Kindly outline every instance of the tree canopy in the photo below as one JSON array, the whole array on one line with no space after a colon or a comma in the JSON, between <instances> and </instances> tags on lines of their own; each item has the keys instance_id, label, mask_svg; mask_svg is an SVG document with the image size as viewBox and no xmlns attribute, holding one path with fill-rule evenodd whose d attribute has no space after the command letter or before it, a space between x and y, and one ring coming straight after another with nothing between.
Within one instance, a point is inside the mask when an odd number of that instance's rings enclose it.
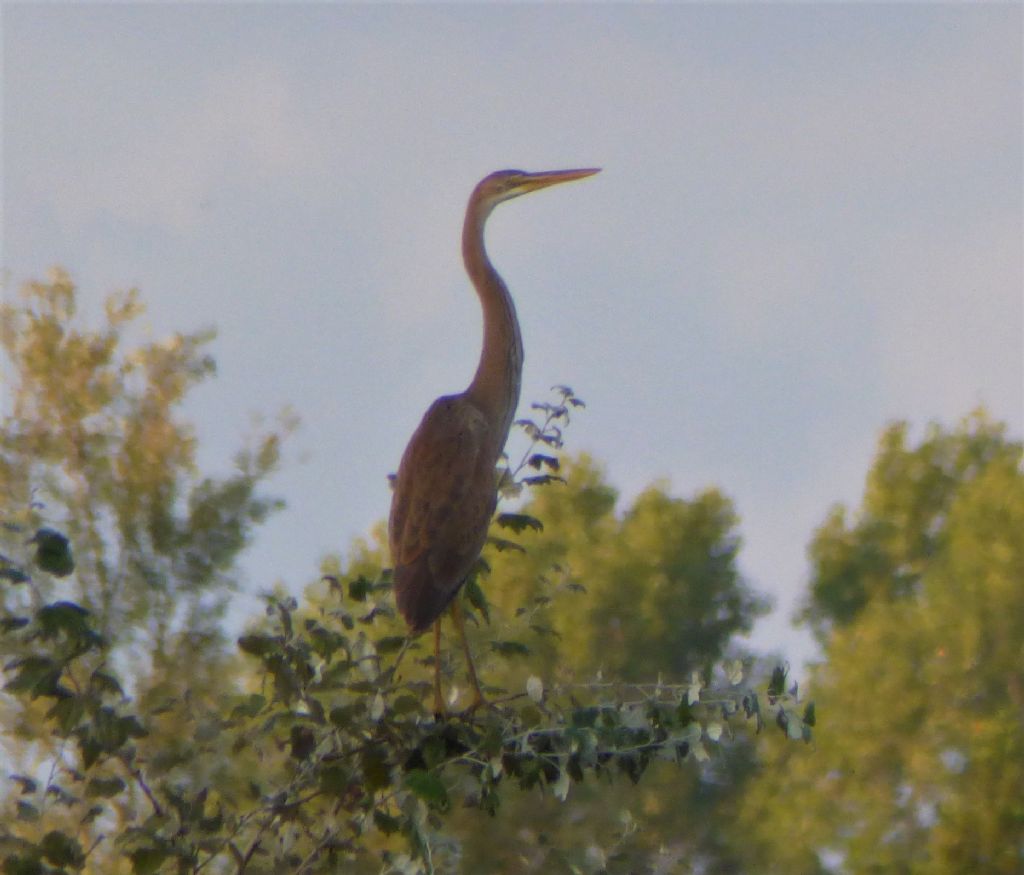
<instances>
[{"instance_id":1,"label":"tree canopy","mask_svg":"<svg viewBox=\"0 0 1024 875\"><path fill-rule=\"evenodd\" d=\"M918 446L908 448L906 423L886 429L854 523L846 527L844 509L834 510L812 541L816 565L808 618L836 621L825 638L825 659L812 676L813 694L824 719L813 756L804 758L766 742L760 758L773 766L752 782L743 801L741 822L754 869L792 873L845 872L1011 873L1020 871L1024 856L1024 575L1024 478L1021 446L979 412L950 432L933 426Z\"/></svg>"},{"instance_id":2,"label":"tree canopy","mask_svg":"<svg viewBox=\"0 0 1024 875\"><path fill-rule=\"evenodd\" d=\"M0 870L9 875L60 873L398 873L457 872L631 873L1018 872L1024 859L1024 732L1024 484L1020 445L980 411L952 430L934 424L917 443L905 422L885 428L858 509L832 508L810 541L811 578L801 616L822 642L822 659L799 689L785 669L739 648L737 640L769 606L739 573L740 514L720 488L681 497L655 482L625 505L595 459L565 452L564 432L583 402L563 386L516 425L525 448L495 472L501 501L483 556L464 587L464 603L490 706L466 714L459 648L441 651L452 713L444 719L429 712L432 647L408 637L394 610L382 533L331 557L294 557L301 578L264 595L266 609L236 641L225 640L222 609L239 582L239 559L279 502L265 493L292 418L244 442L226 476L199 470L196 431L183 412L190 390L215 374L208 331L134 343L141 302L136 291L108 298L100 327L84 324L74 283L60 270L0 310L0 337L11 401L0 432L0 721L6 780L0 793Z\"/></svg>"}]
</instances>

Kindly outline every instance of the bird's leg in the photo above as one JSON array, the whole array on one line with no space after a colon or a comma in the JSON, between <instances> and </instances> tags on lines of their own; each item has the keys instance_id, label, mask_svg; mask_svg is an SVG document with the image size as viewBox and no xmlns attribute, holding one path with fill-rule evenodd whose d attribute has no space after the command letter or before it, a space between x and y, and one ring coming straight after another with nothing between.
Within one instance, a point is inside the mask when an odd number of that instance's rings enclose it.
<instances>
[{"instance_id":1,"label":"bird's leg","mask_svg":"<svg viewBox=\"0 0 1024 875\"><path fill-rule=\"evenodd\" d=\"M434 712L436 716L444 716L446 711L442 695L441 684L440 639L441 641L441 621L439 617L434 624L434 660L435 664L434 681Z\"/></svg>"},{"instance_id":2,"label":"bird's leg","mask_svg":"<svg viewBox=\"0 0 1024 875\"><path fill-rule=\"evenodd\" d=\"M458 597L452 601L451 611L453 620L460 637L467 665L468 675L474 691L474 698L467 710L472 711L484 704L485 699L480 687L465 631L464 620Z\"/></svg>"}]
</instances>

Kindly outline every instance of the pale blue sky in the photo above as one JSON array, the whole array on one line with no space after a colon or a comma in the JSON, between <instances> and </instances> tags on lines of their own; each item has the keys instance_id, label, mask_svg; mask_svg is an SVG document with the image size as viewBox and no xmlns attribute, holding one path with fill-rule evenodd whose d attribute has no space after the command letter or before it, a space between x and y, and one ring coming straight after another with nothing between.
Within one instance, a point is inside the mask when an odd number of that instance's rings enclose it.
<instances>
[{"instance_id":1,"label":"pale blue sky","mask_svg":"<svg viewBox=\"0 0 1024 875\"><path fill-rule=\"evenodd\" d=\"M292 404L305 422L275 485L291 508L269 524L246 563L253 592L282 577L298 593L324 553L341 549L387 513L386 477L430 399L466 386L479 351L479 311L458 259L463 204L476 181L492 169L602 166L602 175L502 206L490 223L490 252L517 300L526 346L524 404L567 382L589 403L568 434L570 450L593 452L627 501L654 478L666 478L679 496L716 484L734 498L742 516L743 572L779 606L754 634L755 646L785 650L798 664L811 647L787 622L806 580L805 547L833 501L857 501L879 430L892 418L952 423L983 402L1019 436L1023 430L1021 11L1019 4L926 5L83 5L3 4L3 271L12 287L60 262L72 272L95 316L107 291L138 284L147 302L153 336L215 324L220 374L192 402L207 466L224 468L252 413Z\"/></svg>"}]
</instances>

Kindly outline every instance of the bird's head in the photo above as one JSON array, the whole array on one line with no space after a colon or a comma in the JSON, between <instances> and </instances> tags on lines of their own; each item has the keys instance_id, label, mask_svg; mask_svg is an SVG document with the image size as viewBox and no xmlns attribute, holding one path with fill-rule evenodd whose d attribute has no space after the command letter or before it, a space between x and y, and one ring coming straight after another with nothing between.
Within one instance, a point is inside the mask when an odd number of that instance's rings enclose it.
<instances>
[{"instance_id":1,"label":"bird's head","mask_svg":"<svg viewBox=\"0 0 1024 875\"><path fill-rule=\"evenodd\" d=\"M518 170L501 170L490 174L479 183L474 191L472 198L478 201L486 213L498 204L511 199L553 185L583 178L599 173L599 168L578 169L538 172L534 173Z\"/></svg>"}]
</instances>

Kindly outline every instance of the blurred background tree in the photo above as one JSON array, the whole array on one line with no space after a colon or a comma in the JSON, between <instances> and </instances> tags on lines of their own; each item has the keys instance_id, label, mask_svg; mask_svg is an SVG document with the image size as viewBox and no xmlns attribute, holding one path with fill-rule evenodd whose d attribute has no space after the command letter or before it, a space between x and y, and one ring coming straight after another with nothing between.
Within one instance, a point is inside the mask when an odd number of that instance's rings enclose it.
<instances>
[{"instance_id":1,"label":"blurred background tree","mask_svg":"<svg viewBox=\"0 0 1024 875\"><path fill-rule=\"evenodd\" d=\"M543 531L525 531L519 540L525 550L491 554L492 571L484 585L499 617L527 616L531 630L529 657L493 666L487 676L510 690L522 690L529 675L538 675L546 684L577 682L583 692L589 682L685 683L694 671L709 678L712 666L728 657L746 656L734 644L768 608L767 600L753 592L737 570L738 517L730 500L712 488L687 499L671 496L665 483L648 486L627 508L618 508L618 495L594 460L584 455L563 464L566 483L537 491L522 511L544 522ZM724 822L718 815L727 799L742 792L750 762L747 738L737 737L716 750L712 760L682 769L669 762L654 762L638 784L620 780L611 793L609 785L591 781L574 787L567 805L535 791L506 793L499 824L470 809L455 818L465 841L465 870L549 873L679 871L730 872L735 860L723 841Z\"/></svg>"},{"instance_id":2,"label":"blurred background tree","mask_svg":"<svg viewBox=\"0 0 1024 875\"><path fill-rule=\"evenodd\" d=\"M894 601L916 594L921 576L943 545L949 509L963 487L1000 459L1011 464L1019 452L1019 445L1006 439L1003 428L979 410L960 429L946 430L933 425L918 446L908 447L909 423L893 423L882 432L876 458L867 477L862 505L853 519L846 508L836 504L814 536L810 546L813 575L800 619L809 625L824 642L833 628L852 622L872 600Z\"/></svg>"},{"instance_id":3,"label":"blurred background tree","mask_svg":"<svg viewBox=\"0 0 1024 875\"><path fill-rule=\"evenodd\" d=\"M798 873L832 872L1019 873L1024 865L1024 475L1021 470L1022 446L979 412L951 431L932 426L918 446L907 447L908 425L891 425L883 434L859 510L852 516L843 508L834 510L812 540L813 576L805 619L814 625L825 645L824 661L812 674L813 695L824 717L813 756L796 756L766 736L759 745L760 769L741 800L736 845L748 851L748 871Z\"/></svg>"},{"instance_id":4,"label":"blurred background tree","mask_svg":"<svg viewBox=\"0 0 1024 875\"><path fill-rule=\"evenodd\" d=\"M125 649L138 648L156 663L190 664L195 657L205 659L203 641L222 642L220 623L228 596L238 585L237 557L251 539L256 526L282 505L258 492L278 463L282 429L257 435L235 456L233 474L220 478L204 475L196 468L196 431L179 412L189 391L216 372L213 359L205 350L214 336L212 331L182 334L128 348L128 336L144 309L136 291L110 296L105 303L105 325L91 331L77 317L77 290L65 272L56 269L49 282L26 283L17 302L0 308L0 341L5 359L10 408L0 432L0 488L8 505L60 527L74 543L77 569L71 584L74 596L98 618L103 634Z\"/></svg>"},{"instance_id":5,"label":"blurred background tree","mask_svg":"<svg viewBox=\"0 0 1024 875\"><path fill-rule=\"evenodd\" d=\"M24 533L49 525L67 535L73 549L74 573L62 578L40 574L30 586L0 587L0 606L11 615L63 597L91 611L100 634L111 644L112 670L121 672L142 709L155 712L150 736L139 744L143 755L167 768L185 770L197 784L231 768L230 756L197 758L194 739L180 731L185 721L214 712L238 683L241 666L226 641L222 624L228 598L239 586L238 558L259 526L282 503L261 493L265 482L278 466L281 439L293 425L290 419L253 437L237 454L227 476L204 475L196 465L197 433L180 412L190 391L216 372L207 348L214 335L209 330L132 344L143 308L137 291L111 295L104 303L104 324L92 329L79 317L79 292L66 272L56 269L47 282L30 282L0 310L0 337L8 402L0 434L0 488L6 525ZM16 730L1 740L7 770L31 773L61 745L44 728L41 702L5 697L0 702L0 722ZM0 637L0 652L9 655L4 637Z\"/></svg>"}]
</instances>

